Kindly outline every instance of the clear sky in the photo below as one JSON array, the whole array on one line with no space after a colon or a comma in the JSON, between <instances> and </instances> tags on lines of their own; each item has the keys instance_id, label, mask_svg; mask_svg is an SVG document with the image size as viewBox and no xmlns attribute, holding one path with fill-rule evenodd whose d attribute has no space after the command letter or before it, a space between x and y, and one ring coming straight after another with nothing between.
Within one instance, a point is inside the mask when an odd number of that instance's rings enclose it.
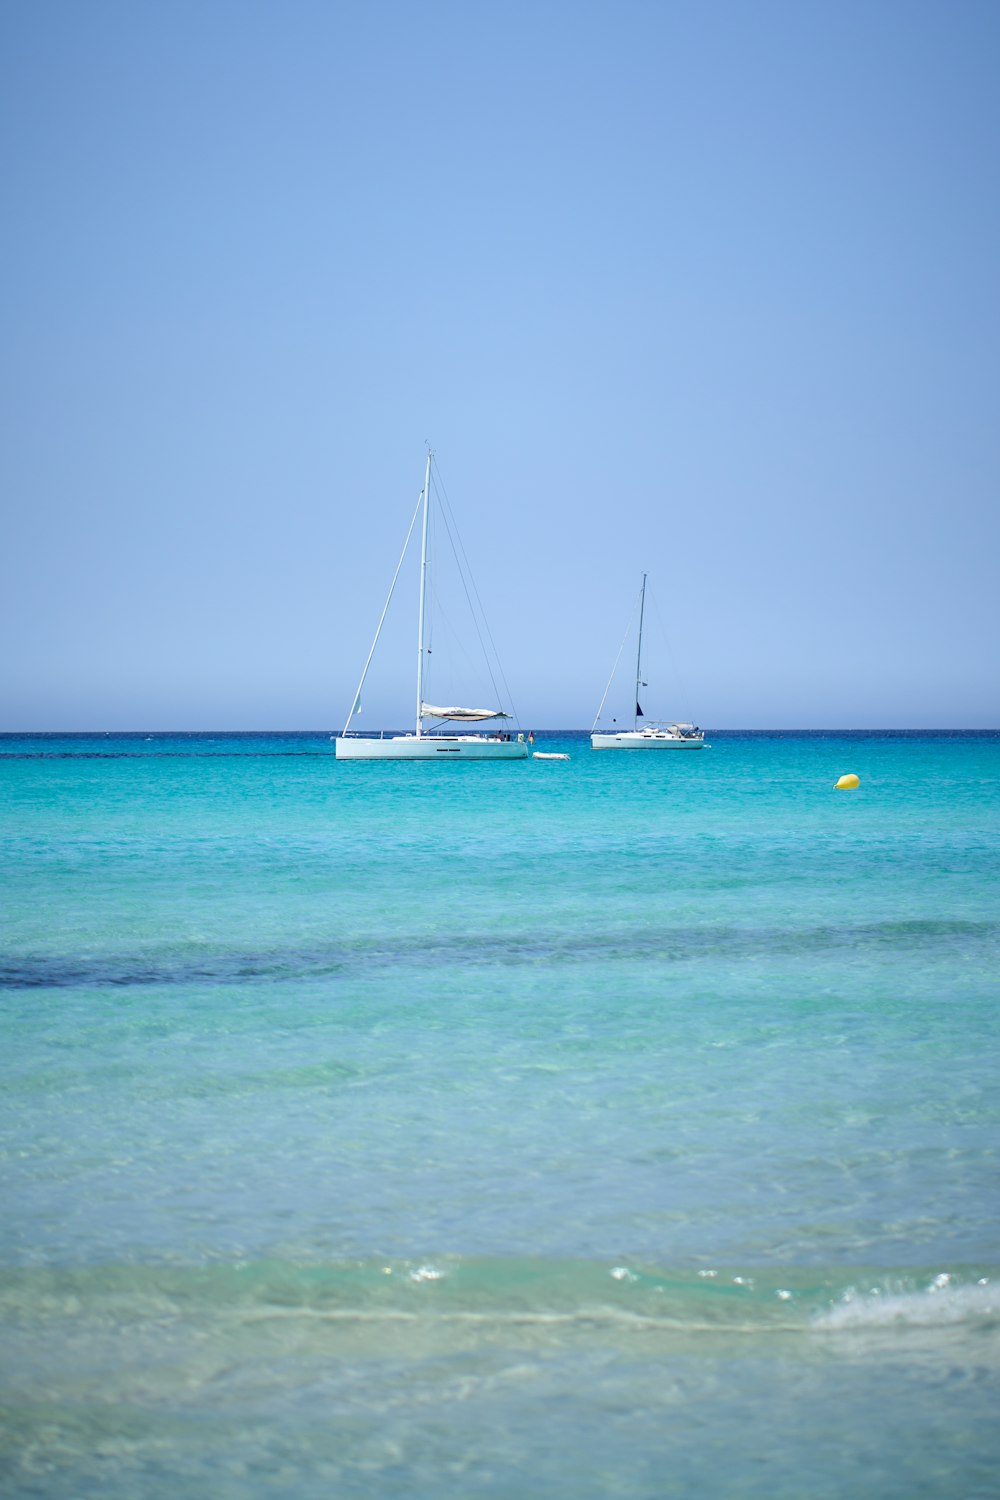
<instances>
[{"instance_id":1,"label":"clear sky","mask_svg":"<svg viewBox=\"0 0 1000 1500\"><path fill-rule=\"evenodd\" d=\"M987 3L608 0L353 0L8 0L0 12L3 216L0 616L0 729L340 727L348 710L433 444L522 723L536 727L589 727L645 569L652 596L646 710L718 727L995 727L1000 721L997 579L1000 412L1000 5ZM416 581L400 580L399 613L360 723L405 726L412 710Z\"/></svg>"}]
</instances>

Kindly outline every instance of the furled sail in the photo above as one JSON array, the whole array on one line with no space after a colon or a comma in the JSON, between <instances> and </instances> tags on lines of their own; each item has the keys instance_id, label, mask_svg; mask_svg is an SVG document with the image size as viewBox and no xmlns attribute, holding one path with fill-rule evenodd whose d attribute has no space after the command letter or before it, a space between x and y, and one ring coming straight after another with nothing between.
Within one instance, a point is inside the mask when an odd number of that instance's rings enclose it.
<instances>
[{"instance_id":1,"label":"furled sail","mask_svg":"<svg viewBox=\"0 0 1000 1500\"><path fill-rule=\"evenodd\" d=\"M443 720L448 720L464 722L474 722L496 718L507 718L511 716L503 711L490 709L455 707L442 707L421 703L421 717L431 717Z\"/></svg>"}]
</instances>

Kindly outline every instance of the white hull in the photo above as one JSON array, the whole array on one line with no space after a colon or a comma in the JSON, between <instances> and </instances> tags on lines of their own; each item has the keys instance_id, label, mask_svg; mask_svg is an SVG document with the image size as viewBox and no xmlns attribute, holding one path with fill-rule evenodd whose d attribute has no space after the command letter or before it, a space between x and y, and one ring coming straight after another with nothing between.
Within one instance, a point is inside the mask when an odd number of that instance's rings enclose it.
<instances>
[{"instance_id":1,"label":"white hull","mask_svg":"<svg viewBox=\"0 0 1000 1500\"><path fill-rule=\"evenodd\" d=\"M502 740L475 735L458 736L409 734L381 739L339 735L335 742L335 754L337 759L446 761L467 760L518 760L527 758L529 748L523 740Z\"/></svg>"},{"instance_id":2,"label":"white hull","mask_svg":"<svg viewBox=\"0 0 1000 1500\"><path fill-rule=\"evenodd\" d=\"M640 731L626 731L619 733L593 733L591 737L592 749L661 750L685 750L698 749L704 747L704 739L702 735L686 737Z\"/></svg>"}]
</instances>

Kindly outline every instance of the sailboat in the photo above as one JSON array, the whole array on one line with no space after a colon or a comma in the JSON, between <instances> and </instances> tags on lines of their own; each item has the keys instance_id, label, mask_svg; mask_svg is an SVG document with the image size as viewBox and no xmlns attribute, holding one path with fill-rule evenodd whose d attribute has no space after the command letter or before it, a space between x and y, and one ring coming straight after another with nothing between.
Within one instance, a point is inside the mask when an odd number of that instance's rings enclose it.
<instances>
[{"instance_id":1,"label":"sailboat","mask_svg":"<svg viewBox=\"0 0 1000 1500\"><path fill-rule=\"evenodd\" d=\"M639 601L639 624L636 660L635 695L635 711L632 729L598 731L597 727L625 644L624 639L591 730L592 749L637 749L641 750L698 749L704 746L704 732L693 723L672 722L666 723L646 719L640 704L639 691L646 686L642 679L642 638L647 574L643 573ZM645 721L640 729L640 719Z\"/></svg>"},{"instance_id":2,"label":"sailboat","mask_svg":"<svg viewBox=\"0 0 1000 1500\"><path fill-rule=\"evenodd\" d=\"M511 718L503 709L431 705L424 700L425 661L430 649L425 645L428 554L428 525L433 454L428 451L423 489L417 503L368 657L343 732L335 739L335 754L338 759L371 760L389 759L431 761L482 760L526 760L529 751L523 735L498 731L491 733L441 733L440 725L447 723L470 724ZM422 532L417 649L415 732L375 737L350 732L351 719L360 711L362 693L418 514L422 514Z\"/></svg>"}]
</instances>

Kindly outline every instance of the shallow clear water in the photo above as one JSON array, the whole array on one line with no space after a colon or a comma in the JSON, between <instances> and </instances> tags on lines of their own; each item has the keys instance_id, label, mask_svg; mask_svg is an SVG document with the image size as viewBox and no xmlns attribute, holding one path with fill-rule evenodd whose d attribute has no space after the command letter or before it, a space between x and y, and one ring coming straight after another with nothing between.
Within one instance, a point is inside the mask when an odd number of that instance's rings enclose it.
<instances>
[{"instance_id":1,"label":"shallow clear water","mask_svg":"<svg viewBox=\"0 0 1000 1500\"><path fill-rule=\"evenodd\" d=\"M3 1211L0 1221L0 1473L12 1496L320 1496L976 1496L996 1493L999 1334L996 1080L1000 737L988 735L715 735L703 753L593 753L585 736L538 736L537 748L569 750L571 761L457 765L336 764L328 735L0 737L0 1014ZM857 792L832 790L845 770L861 776Z\"/></svg>"}]
</instances>

